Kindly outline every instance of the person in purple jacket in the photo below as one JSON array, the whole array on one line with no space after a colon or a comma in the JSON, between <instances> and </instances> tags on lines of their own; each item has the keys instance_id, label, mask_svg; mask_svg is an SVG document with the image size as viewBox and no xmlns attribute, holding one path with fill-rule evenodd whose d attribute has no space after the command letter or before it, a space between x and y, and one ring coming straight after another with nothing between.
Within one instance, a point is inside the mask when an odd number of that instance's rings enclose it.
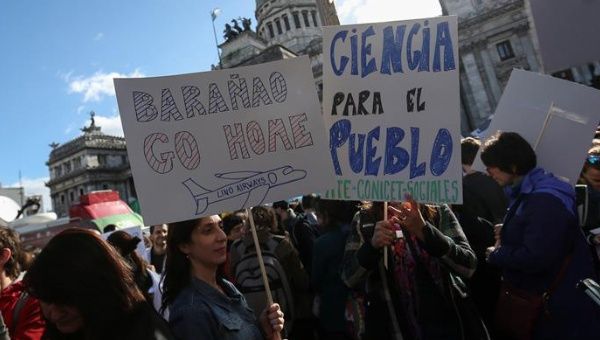
<instances>
[{"instance_id":1,"label":"person in purple jacket","mask_svg":"<svg viewBox=\"0 0 600 340\"><path fill-rule=\"evenodd\" d=\"M536 154L527 141L515 132L500 132L489 138L485 143L481 154L481 158L491 177L504 187L510 199L509 208L502 227L497 232L497 242L495 247L488 248L488 262L501 268L504 281L514 287L533 294L542 294L548 291L558 277L558 281L547 302L545 308L536 320L532 335L532 339L597 339L600 333L600 322L597 311L583 292L576 289L576 284L582 279L595 277L592 258L581 230L578 225L574 187L536 166ZM564 275L558 275L564 265Z\"/></svg>"}]
</instances>

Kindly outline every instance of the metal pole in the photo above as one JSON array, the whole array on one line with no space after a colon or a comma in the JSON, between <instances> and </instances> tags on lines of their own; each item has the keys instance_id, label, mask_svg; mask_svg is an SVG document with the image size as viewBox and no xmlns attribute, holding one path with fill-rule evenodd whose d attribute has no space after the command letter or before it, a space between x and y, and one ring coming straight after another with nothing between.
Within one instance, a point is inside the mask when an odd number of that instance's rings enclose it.
<instances>
[{"instance_id":1,"label":"metal pole","mask_svg":"<svg viewBox=\"0 0 600 340\"><path fill-rule=\"evenodd\" d=\"M218 42L216 32L215 23L214 23L216 18L218 14L218 9L215 8L211 13L212 24L215 42L219 60L219 68L222 69L223 67L222 68L221 54L218 46Z\"/></svg>"}]
</instances>

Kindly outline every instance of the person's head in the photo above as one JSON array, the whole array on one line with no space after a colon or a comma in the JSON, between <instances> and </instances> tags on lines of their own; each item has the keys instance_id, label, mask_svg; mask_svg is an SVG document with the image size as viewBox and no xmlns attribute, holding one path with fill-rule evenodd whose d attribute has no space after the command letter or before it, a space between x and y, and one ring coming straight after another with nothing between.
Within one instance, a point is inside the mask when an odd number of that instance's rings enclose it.
<instances>
[{"instance_id":1,"label":"person's head","mask_svg":"<svg viewBox=\"0 0 600 340\"><path fill-rule=\"evenodd\" d=\"M165 224L161 224L155 225L150 226L150 240L152 244L152 247L162 249L166 247L167 238L168 232L168 226Z\"/></svg>"},{"instance_id":2,"label":"person's head","mask_svg":"<svg viewBox=\"0 0 600 340\"><path fill-rule=\"evenodd\" d=\"M364 211L370 215L373 219L378 220L382 220L384 217L384 202L378 201L373 202L371 201L360 201L360 209ZM419 204L419 209L424 219L429 222L433 224L437 223L437 211L433 205L425 204ZM402 207L404 201L388 201L388 207L392 207L398 209Z\"/></svg>"},{"instance_id":3,"label":"person's head","mask_svg":"<svg viewBox=\"0 0 600 340\"><path fill-rule=\"evenodd\" d=\"M205 272L216 272L218 267L226 261L227 250L226 245L227 238L225 233L221 228L221 218L217 215L204 217L169 224L170 231L168 237L166 259L162 310L173 302L175 298L184 287L188 285L191 278Z\"/></svg>"},{"instance_id":4,"label":"person's head","mask_svg":"<svg viewBox=\"0 0 600 340\"><path fill-rule=\"evenodd\" d=\"M143 261L137 252L136 253L137 246L142 239L135 237L124 231L120 230L121 231L116 231L107 237L107 242L114 247L123 258L131 265L136 269L144 269Z\"/></svg>"},{"instance_id":5,"label":"person's head","mask_svg":"<svg viewBox=\"0 0 600 340\"><path fill-rule=\"evenodd\" d=\"M322 228L329 229L339 227L343 225L348 225L351 223L355 213L358 210L359 202L353 201L330 200L320 198L315 200L315 209L319 224Z\"/></svg>"},{"instance_id":6,"label":"person's head","mask_svg":"<svg viewBox=\"0 0 600 340\"><path fill-rule=\"evenodd\" d=\"M281 218L282 221L286 219L288 214L289 204L287 201L283 200L281 201L273 202L272 207L277 215Z\"/></svg>"},{"instance_id":7,"label":"person's head","mask_svg":"<svg viewBox=\"0 0 600 340\"><path fill-rule=\"evenodd\" d=\"M481 144L480 141L472 137L466 137L461 140L461 160L462 164L471 167L474 161Z\"/></svg>"},{"instance_id":8,"label":"person's head","mask_svg":"<svg viewBox=\"0 0 600 340\"><path fill-rule=\"evenodd\" d=\"M23 249L22 250L19 257L19 264L22 271L26 271L30 268L36 258L32 249L27 250Z\"/></svg>"},{"instance_id":9,"label":"person's head","mask_svg":"<svg viewBox=\"0 0 600 340\"><path fill-rule=\"evenodd\" d=\"M589 149L583 168L581 176L586 184L596 191L600 191L600 146L594 146Z\"/></svg>"},{"instance_id":10,"label":"person's head","mask_svg":"<svg viewBox=\"0 0 600 340\"><path fill-rule=\"evenodd\" d=\"M79 228L71 228L63 231L51 239L36 259L23 280L30 294L40 300L43 314L51 325L50 329L56 328L61 333L83 332L88 340L102 338L111 331L107 325L114 324L128 315L138 303L144 301L144 297L134 283L131 270L115 250L92 231Z\"/></svg>"},{"instance_id":11,"label":"person's head","mask_svg":"<svg viewBox=\"0 0 600 340\"><path fill-rule=\"evenodd\" d=\"M245 231L244 224L245 226L243 219L239 215L229 214L223 218L222 222L223 226L223 229L226 234L229 241L234 241L238 239L242 238Z\"/></svg>"},{"instance_id":12,"label":"person's head","mask_svg":"<svg viewBox=\"0 0 600 340\"><path fill-rule=\"evenodd\" d=\"M147 266L143 259L136 251L138 245L141 241L141 238L135 237L124 231L120 230L121 231L116 231L107 237L107 242L117 250L117 251L131 267L134 277L136 283L146 298L150 298L147 292L151 285L151 281L148 280L148 275L146 271Z\"/></svg>"},{"instance_id":13,"label":"person's head","mask_svg":"<svg viewBox=\"0 0 600 340\"><path fill-rule=\"evenodd\" d=\"M514 183L516 179L520 178L536 167L536 155L532 147L525 139L515 132L498 132L485 141L481 154L481 158L490 176L502 186L510 185Z\"/></svg>"},{"instance_id":14,"label":"person's head","mask_svg":"<svg viewBox=\"0 0 600 340\"><path fill-rule=\"evenodd\" d=\"M104 227L103 232L106 233L111 232L116 230L117 228L115 224L109 224Z\"/></svg>"},{"instance_id":15,"label":"person's head","mask_svg":"<svg viewBox=\"0 0 600 340\"><path fill-rule=\"evenodd\" d=\"M304 195L302 198L302 207L304 210L305 211L314 211L315 207L314 207L316 200L318 196L315 194L307 194L309 195Z\"/></svg>"},{"instance_id":16,"label":"person's head","mask_svg":"<svg viewBox=\"0 0 600 340\"><path fill-rule=\"evenodd\" d=\"M21 255L21 246L19 236L14 230L6 227L0 227L0 270L3 271L6 276L12 280L16 279L19 276L21 269L19 262Z\"/></svg>"},{"instance_id":17,"label":"person's head","mask_svg":"<svg viewBox=\"0 0 600 340\"><path fill-rule=\"evenodd\" d=\"M257 230L268 230L273 233L277 233L277 222L275 213L273 209L269 207L265 206L257 206L253 207L251 212L253 218L254 224Z\"/></svg>"}]
</instances>

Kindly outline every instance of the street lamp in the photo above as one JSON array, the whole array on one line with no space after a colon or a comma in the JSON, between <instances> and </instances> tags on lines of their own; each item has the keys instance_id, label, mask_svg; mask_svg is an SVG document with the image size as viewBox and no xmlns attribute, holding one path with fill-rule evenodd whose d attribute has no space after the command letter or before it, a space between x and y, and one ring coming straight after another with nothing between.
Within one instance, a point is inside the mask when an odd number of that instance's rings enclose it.
<instances>
[{"instance_id":1,"label":"street lamp","mask_svg":"<svg viewBox=\"0 0 600 340\"><path fill-rule=\"evenodd\" d=\"M221 12L222 11L218 8L214 8L211 12L212 23L214 36L217 50L218 55L219 59L219 68L222 69L222 64L220 51L218 46L218 42L216 33L215 24L215 20L217 17Z\"/></svg>"}]
</instances>

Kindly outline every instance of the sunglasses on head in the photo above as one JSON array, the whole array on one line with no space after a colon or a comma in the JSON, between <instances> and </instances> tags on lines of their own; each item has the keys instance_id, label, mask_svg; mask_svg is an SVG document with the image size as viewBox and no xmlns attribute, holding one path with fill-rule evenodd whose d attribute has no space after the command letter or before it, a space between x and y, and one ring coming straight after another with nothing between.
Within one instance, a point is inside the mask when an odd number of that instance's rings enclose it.
<instances>
[{"instance_id":1,"label":"sunglasses on head","mask_svg":"<svg viewBox=\"0 0 600 340\"><path fill-rule=\"evenodd\" d=\"M587 156L586 162L591 165L599 166L600 164L600 154L591 154Z\"/></svg>"}]
</instances>

